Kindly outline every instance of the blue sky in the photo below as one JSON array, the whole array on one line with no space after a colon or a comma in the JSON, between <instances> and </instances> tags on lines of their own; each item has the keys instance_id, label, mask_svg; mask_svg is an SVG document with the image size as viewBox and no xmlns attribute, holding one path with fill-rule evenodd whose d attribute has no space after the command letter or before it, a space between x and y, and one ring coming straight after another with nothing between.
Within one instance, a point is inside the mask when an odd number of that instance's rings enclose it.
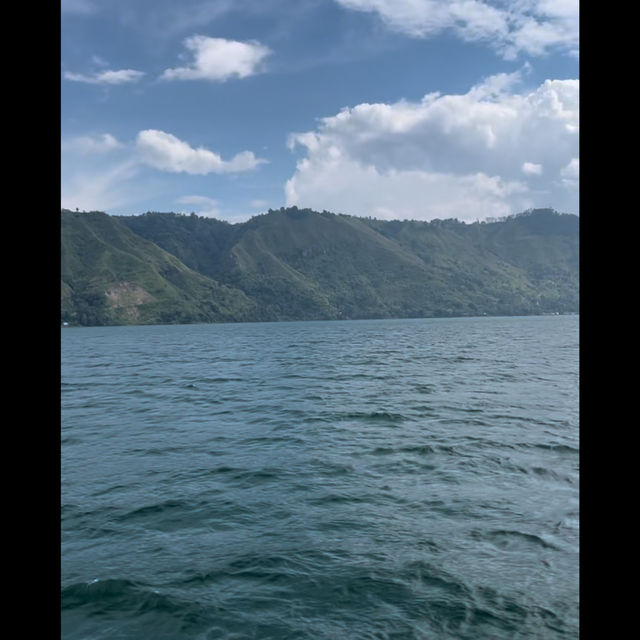
<instances>
[{"instance_id":1,"label":"blue sky","mask_svg":"<svg viewBox=\"0 0 640 640\"><path fill-rule=\"evenodd\" d=\"M469 221L512 214L533 207L549 207L578 214L579 143L578 122L578 0L134 0L61 0L61 206L114 214L139 214L149 210L187 212L237 222L279 206L295 206L389 219L429 219L454 217Z\"/></svg>"}]
</instances>

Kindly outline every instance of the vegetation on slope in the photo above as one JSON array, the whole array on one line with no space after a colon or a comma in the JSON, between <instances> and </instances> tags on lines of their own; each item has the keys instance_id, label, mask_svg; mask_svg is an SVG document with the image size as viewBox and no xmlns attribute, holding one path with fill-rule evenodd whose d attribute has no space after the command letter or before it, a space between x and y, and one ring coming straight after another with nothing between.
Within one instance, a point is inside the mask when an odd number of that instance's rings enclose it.
<instances>
[{"instance_id":1,"label":"vegetation on slope","mask_svg":"<svg viewBox=\"0 0 640 640\"><path fill-rule=\"evenodd\" d=\"M116 218L100 212L80 213L62 210L61 223L61 308L63 320L73 324L92 325L209 322L250 319L254 305L243 293L216 282L190 269L175 257L151 242L135 234Z\"/></svg>"},{"instance_id":2,"label":"vegetation on slope","mask_svg":"<svg viewBox=\"0 0 640 640\"><path fill-rule=\"evenodd\" d=\"M456 221L384 221L291 207L256 216L245 223L233 225L213 219L169 213L114 217L95 212L88 214L63 211L63 316L77 323L201 322L228 321L498 315L574 312L578 310L578 218L548 210L532 211L495 222L467 224Z\"/></svg>"}]
</instances>

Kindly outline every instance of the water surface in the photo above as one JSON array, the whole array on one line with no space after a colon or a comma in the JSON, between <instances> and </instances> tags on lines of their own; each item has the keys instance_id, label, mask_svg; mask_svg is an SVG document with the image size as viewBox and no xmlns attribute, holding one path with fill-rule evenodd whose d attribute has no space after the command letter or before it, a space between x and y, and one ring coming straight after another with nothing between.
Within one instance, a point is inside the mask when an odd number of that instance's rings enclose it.
<instances>
[{"instance_id":1,"label":"water surface","mask_svg":"<svg viewBox=\"0 0 640 640\"><path fill-rule=\"evenodd\" d=\"M62 635L63 639L208 639L212 638L307 639L549 639L578 637L579 434L578 429L578 318L574 316L80 328L62 330Z\"/></svg>"}]
</instances>

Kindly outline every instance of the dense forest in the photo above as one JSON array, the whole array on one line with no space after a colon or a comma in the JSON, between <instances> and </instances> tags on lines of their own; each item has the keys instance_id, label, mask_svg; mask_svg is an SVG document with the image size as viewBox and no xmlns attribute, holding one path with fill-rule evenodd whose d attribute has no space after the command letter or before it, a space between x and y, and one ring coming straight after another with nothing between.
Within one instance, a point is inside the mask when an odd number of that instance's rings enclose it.
<instances>
[{"instance_id":1,"label":"dense forest","mask_svg":"<svg viewBox=\"0 0 640 640\"><path fill-rule=\"evenodd\" d=\"M151 212L133 216L115 216L100 212L61 211L61 321L70 325L158 324L292 320L497 315L523 315L578 312L579 304L579 217L546 209L531 210L501 219L469 224L453 219L428 222L372 219L292 207L272 210L239 224L184 214Z\"/></svg>"}]
</instances>

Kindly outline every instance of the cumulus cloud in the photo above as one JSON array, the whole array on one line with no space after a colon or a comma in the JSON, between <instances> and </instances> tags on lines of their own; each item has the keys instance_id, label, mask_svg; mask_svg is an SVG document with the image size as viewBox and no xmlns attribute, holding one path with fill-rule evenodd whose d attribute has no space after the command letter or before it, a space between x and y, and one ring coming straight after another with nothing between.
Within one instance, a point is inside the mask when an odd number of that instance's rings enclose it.
<instances>
[{"instance_id":1,"label":"cumulus cloud","mask_svg":"<svg viewBox=\"0 0 640 640\"><path fill-rule=\"evenodd\" d=\"M264 60L271 52L269 48L257 42L242 42L199 35L194 35L185 40L185 47L191 52L193 59L189 66L166 69L161 77L167 80L200 80L225 81L232 77L244 78L259 72L262 68Z\"/></svg>"},{"instance_id":2,"label":"cumulus cloud","mask_svg":"<svg viewBox=\"0 0 640 640\"><path fill-rule=\"evenodd\" d=\"M203 147L194 148L174 135L158 130L148 129L139 132L136 141L136 146L143 162L159 170L177 173L182 172L199 175L205 175L211 173L231 173L248 171L255 168L266 160L258 158L250 151L243 151L235 155L231 160L225 161L217 154Z\"/></svg>"},{"instance_id":3,"label":"cumulus cloud","mask_svg":"<svg viewBox=\"0 0 640 640\"><path fill-rule=\"evenodd\" d=\"M81 154L106 153L125 146L112 135L108 133L104 133L98 136L80 136L64 141L61 146L63 150L70 150Z\"/></svg>"},{"instance_id":4,"label":"cumulus cloud","mask_svg":"<svg viewBox=\"0 0 640 640\"><path fill-rule=\"evenodd\" d=\"M542 175L542 165L534 163L528 162L524 162L521 168L522 172L528 175Z\"/></svg>"},{"instance_id":5,"label":"cumulus cloud","mask_svg":"<svg viewBox=\"0 0 640 640\"><path fill-rule=\"evenodd\" d=\"M365 166L352 160L325 164L319 171L299 171L295 178L287 182L285 190L288 206L298 203L317 209L327 209L348 214L367 215L384 219L414 219L455 218L467 220L492 216L503 216L513 213L508 201L511 195L522 195L527 188L519 181L506 181L496 176L489 176L481 172L464 176L415 170L383 172L373 166ZM530 202L523 198L524 208L528 208Z\"/></svg>"},{"instance_id":6,"label":"cumulus cloud","mask_svg":"<svg viewBox=\"0 0 640 640\"><path fill-rule=\"evenodd\" d=\"M521 52L533 55L542 55L552 48L560 48L576 55L578 48L579 0L493 0L334 0L339 4L349 9L375 13L392 29L414 37L429 38L445 31L452 32L465 41L484 41L494 47L506 58L512 58Z\"/></svg>"},{"instance_id":7,"label":"cumulus cloud","mask_svg":"<svg viewBox=\"0 0 640 640\"><path fill-rule=\"evenodd\" d=\"M130 69L123 69L121 70L108 70L99 72L89 75L71 72L64 72L64 78L71 81L93 84L110 85L116 85L137 82L145 75L144 72Z\"/></svg>"},{"instance_id":8,"label":"cumulus cloud","mask_svg":"<svg viewBox=\"0 0 640 640\"><path fill-rule=\"evenodd\" d=\"M518 74L502 74L488 79L461 95L426 94L420 102L401 101L391 104L360 104L323 119L316 130L290 135L289 146L292 150L302 149L303 154L285 188L287 203L360 215L422 219L453 217L466 220L509 214L534 206L553 206L558 209L577 212L577 181L567 190L572 157L577 158L578 104L578 80L548 80L531 92L516 93ZM557 188L564 176L564 189Z\"/></svg>"}]
</instances>

